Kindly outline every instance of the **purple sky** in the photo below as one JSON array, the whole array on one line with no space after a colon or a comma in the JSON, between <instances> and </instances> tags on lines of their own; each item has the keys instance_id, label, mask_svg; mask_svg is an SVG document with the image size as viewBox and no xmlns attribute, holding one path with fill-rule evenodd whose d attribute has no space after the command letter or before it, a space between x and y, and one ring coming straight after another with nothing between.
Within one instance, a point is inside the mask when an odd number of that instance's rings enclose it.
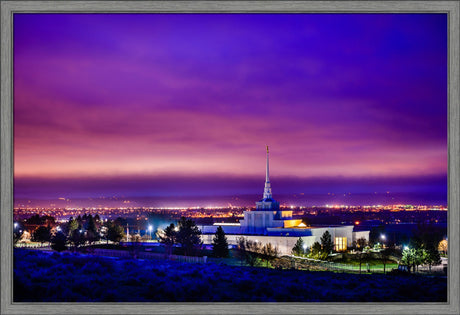
<instances>
[{"instance_id":1,"label":"purple sky","mask_svg":"<svg viewBox=\"0 0 460 315\"><path fill-rule=\"evenodd\" d=\"M441 14L90 14L14 14L14 125L15 198L68 197L102 195L150 196L213 195L262 193L264 177L265 144L271 147L271 177L274 194L294 192L313 193L378 191L444 193L447 203L447 15Z\"/></svg>"}]
</instances>

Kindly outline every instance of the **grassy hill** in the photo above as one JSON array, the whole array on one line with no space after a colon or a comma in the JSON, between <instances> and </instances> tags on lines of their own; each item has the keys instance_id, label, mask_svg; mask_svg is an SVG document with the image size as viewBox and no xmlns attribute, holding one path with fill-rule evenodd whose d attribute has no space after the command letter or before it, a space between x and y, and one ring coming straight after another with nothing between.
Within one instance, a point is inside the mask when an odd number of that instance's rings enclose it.
<instances>
[{"instance_id":1,"label":"grassy hill","mask_svg":"<svg viewBox=\"0 0 460 315\"><path fill-rule=\"evenodd\" d=\"M447 279L443 277L431 277L416 275L399 276L374 274L366 275L326 272L311 272L295 270L279 270L263 268L231 266L213 263L203 264L188 264L165 260L137 260L64 253L53 253L20 249L14 249L14 298L15 302L28 301L65 302L86 301L117 301L122 302L165 301L192 301L211 302L223 301L324 302L359 301L380 302L446 302L447 290Z\"/></svg>"}]
</instances>

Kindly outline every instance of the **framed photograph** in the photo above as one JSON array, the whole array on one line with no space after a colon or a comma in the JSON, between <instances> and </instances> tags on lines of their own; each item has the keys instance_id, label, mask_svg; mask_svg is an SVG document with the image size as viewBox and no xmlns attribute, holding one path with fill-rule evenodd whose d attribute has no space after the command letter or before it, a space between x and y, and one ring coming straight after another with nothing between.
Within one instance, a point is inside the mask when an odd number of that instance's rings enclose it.
<instances>
[{"instance_id":1,"label":"framed photograph","mask_svg":"<svg viewBox=\"0 0 460 315\"><path fill-rule=\"evenodd\" d=\"M79 1L1 1L1 314L138 314L149 313L160 314L366 314L458 314L460 310L459 287L460 149L459 60L460 2L453 1Z\"/></svg>"}]
</instances>

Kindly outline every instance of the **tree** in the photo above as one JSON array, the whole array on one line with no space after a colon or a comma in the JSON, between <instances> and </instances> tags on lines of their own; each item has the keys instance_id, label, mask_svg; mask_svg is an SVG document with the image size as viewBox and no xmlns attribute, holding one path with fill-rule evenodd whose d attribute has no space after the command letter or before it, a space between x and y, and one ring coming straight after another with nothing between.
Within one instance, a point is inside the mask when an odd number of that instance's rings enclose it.
<instances>
[{"instance_id":1,"label":"tree","mask_svg":"<svg viewBox=\"0 0 460 315\"><path fill-rule=\"evenodd\" d=\"M415 236L410 239L408 246L410 248L418 249L423 247L424 245L424 244L421 238L417 236Z\"/></svg>"},{"instance_id":2,"label":"tree","mask_svg":"<svg viewBox=\"0 0 460 315\"><path fill-rule=\"evenodd\" d=\"M123 227L127 225L128 223L127 219L121 217L117 217L114 222L115 224Z\"/></svg>"},{"instance_id":3,"label":"tree","mask_svg":"<svg viewBox=\"0 0 460 315\"><path fill-rule=\"evenodd\" d=\"M379 243L374 243L373 250L378 251L382 249L382 245Z\"/></svg>"},{"instance_id":4,"label":"tree","mask_svg":"<svg viewBox=\"0 0 460 315\"><path fill-rule=\"evenodd\" d=\"M164 244L165 246L167 255L171 255L172 253L172 248L173 246L176 242L176 232L174 223L171 223L170 225L160 232L157 233L157 237L159 238L159 242Z\"/></svg>"},{"instance_id":5,"label":"tree","mask_svg":"<svg viewBox=\"0 0 460 315\"><path fill-rule=\"evenodd\" d=\"M428 256L428 254L425 248L419 248L417 249L416 250L415 265L417 269L418 272L418 269L419 265L422 265L426 263Z\"/></svg>"},{"instance_id":6,"label":"tree","mask_svg":"<svg viewBox=\"0 0 460 315\"><path fill-rule=\"evenodd\" d=\"M18 223L16 223L14 224L13 235L13 243L14 245L17 244L22 237L24 233L23 229L22 229Z\"/></svg>"},{"instance_id":7,"label":"tree","mask_svg":"<svg viewBox=\"0 0 460 315\"><path fill-rule=\"evenodd\" d=\"M332 240L331 234L327 231L325 231L320 240L321 241L322 251L322 252L327 253L326 257L331 253L334 247L334 244Z\"/></svg>"},{"instance_id":8,"label":"tree","mask_svg":"<svg viewBox=\"0 0 460 315\"><path fill-rule=\"evenodd\" d=\"M431 222L418 222L417 227L413 232L415 238L420 240L420 243L424 245L426 249L430 243L438 244L442 240L445 233L444 229L430 221Z\"/></svg>"},{"instance_id":9,"label":"tree","mask_svg":"<svg viewBox=\"0 0 460 315\"><path fill-rule=\"evenodd\" d=\"M95 222L91 214L87 218L87 224L86 235L86 240L91 244L94 242L99 240L100 238Z\"/></svg>"},{"instance_id":10,"label":"tree","mask_svg":"<svg viewBox=\"0 0 460 315\"><path fill-rule=\"evenodd\" d=\"M237 252L236 250L237 255L240 260L241 266L243 265L243 261L245 261L246 253L247 253L246 246L246 242L244 237L239 237L235 240L237 240Z\"/></svg>"},{"instance_id":11,"label":"tree","mask_svg":"<svg viewBox=\"0 0 460 315\"><path fill-rule=\"evenodd\" d=\"M259 256L260 258L262 251L262 247L260 242L250 240L246 240L245 242L246 252L245 258L246 262L247 263L252 267L258 265L259 263Z\"/></svg>"},{"instance_id":12,"label":"tree","mask_svg":"<svg viewBox=\"0 0 460 315\"><path fill-rule=\"evenodd\" d=\"M429 266L429 270L431 273L431 268L432 266L441 264L441 258L438 250L433 243L431 243L427 246L426 253L427 251L426 262Z\"/></svg>"},{"instance_id":13,"label":"tree","mask_svg":"<svg viewBox=\"0 0 460 315\"><path fill-rule=\"evenodd\" d=\"M444 254L445 255L447 254L448 248L448 242L445 238L444 240L440 241L438 245L438 250Z\"/></svg>"},{"instance_id":14,"label":"tree","mask_svg":"<svg viewBox=\"0 0 460 315\"><path fill-rule=\"evenodd\" d=\"M361 275L361 271L362 263L368 258L368 254L367 252L363 250L364 251L358 251L356 254L357 260L358 258L359 266L359 272Z\"/></svg>"},{"instance_id":15,"label":"tree","mask_svg":"<svg viewBox=\"0 0 460 315\"><path fill-rule=\"evenodd\" d=\"M363 237L362 237L358 239L357 238L356 244L358 249L359 248L362 252L363 248L367 245L367 240Z\"/></svg>"},{"instance_id":16,"label":"tree","mask_svg":"<svg viewBox=\"0 0 460 315\"><path fill-rule=\"evenodd\" d=\"M62 232L60 231L53 235L53 236L51 239L51 248L59 252L63 251L67 249L66 242L67 244L67 236Z\"/></svg>"},{"instance_id":17,"label":"tree","mask_svg":"<svg viewBox=\"0 0 460 315\"><path fill-rule=\"evenodd\" d=\"M41 216L42 225L46 225L52 227L56 226L55 225L55 218L51 216L47 215L46 215L42 217Z\"/></svg>"},{"instance_id":18,"label":"tree","mask_svg":"<svg viewBox=\"0 0 460 315\"><path fill-rule=\"evenodd\" d=\"M15 231L13 234L13 244L17 244L21 239L23 235L23 231L21 230L19 231Z\"/></svg>"},{"instance_id":19,"label":"tree","mask_svg":"<svg viewBox=\"0 0 460 315\"><path fill-rule=\"evenodd\" d=\"M177 243L181 245L182 249L184 250L184 254L187 256L193 253L197 249L195 248L201 247L202 243L201 238L201 232L193 220L184 218L186 217L181 217L178 223L178 227L179 229L176 236Z\"/></svg>"},{"instance_id":20,"label":"tree","mask_svg":"<svg viewBox=\"0 0 460 315\"><path fill-rule=\"evenodd\" d=\"M70 217L68 223L68 235L70 236L74 230L78 229L78 224L77 220L76 220L72 217Z\"/></svg>"},{"instance_id":21,"label":"tree","mask_svg":"<svg viewBox=\"0 0 460 315\"><path fill-rule=\"evenodd\" d=\"M264 245L262 249L262 256L264 260L265 258L266 263L266 267L268 267L269 262L270 262L277 258L279 254L278 248L273 246L271 243L268 243Z\"/></svg>"},{"instance_id":22,"label":"tree","mask_svg":"<svg viewBox=\"0 0 460 315\"><path fill-rule=\"evenodd\" d=\"M383 224L379 224L381 225L373 227L370 229L369 238L369 243L373 245L372 246L379 242L380 236L383 234L385 234L385 225Z\"/></svg>"},{"instance_id":23,"label":"tree","mask_svg":"<svg viewBox=\"0 0 460 315\"><path fill-rule=\"evenodd\" d=\"M412 266L415 273L416 254L416 250L412 248L407 248L403 250L402 254L401 263L408 266L408 271L410 272Z\"/></svg>"},{"instance_id":24,"label":"tree","mask_svg":"<svg viewBox=\"0 0 460 315\"><path fill-rule=\"evenodd\" d=\"M317 259L321 257L322 248L320 243L319 242L315 242L312 246L311 248L310 255L313 258Z\"/></svg>"},{"instance_id":25,"label":"tree","mask_svg":"<svg viewBox=\"0 0 460 315\"><path fill-rule=\"evenodd\" d=\"M82 229L80 228L77 229L72 231L69 237L69 242L73 244L74 251L76 251L80 245L84 244L85 242L84 234ZM81 227L80 225L79 227Z\"/></svg>"},{"instance_id":26,"label":"tree","mask_svg":"<svg viewBox=\"0 0 460 315\"><path fill-rule=\"evenodd\" d=\"M426 250L425 245L420 237L416 236L411 239L409 243L409 247L403 251L403 255L402 259L404 259L404 263L410 262L413 270L415 273L418 269L418 266L426 263L428 255ZM409 270L410 272L410 267Z\"/></svg>"},{"instance_id":27,"label":"tree","mask_svg":"<svg viewBox=\"0 0 460 315\"><path fill-rule=\"evenodd\" d=\"M113 242L118 243L122 240L125 235L124 232L123 227L111 221L109 225L108 224L107 236L108 240L112 241Z\"/></svg>"},{"instance_id":28,"label":"tree","mask_svg":"<svg viewBox=\"0 0 460 315\"><path fill-rule=\"evenodd\" d=\"M23 235L22 229L21 231L15 231L13 234L13 244L17 244L22 237Z\"/></svg>"},{"instance_id":29,"label":"tree","mask_svg":"<svg viewBox=\"0 0 460 315\"><path fill-rule=\"evenodd\" d=\"M219 226L216 231L215 236L214 235L212 246L213 244L213 253L215 257L223 257L225 258L229 256L228 244L226 236L224 231L221 226Z\"/></svg>"},{"instance_id":30,"label":"tree","mask_svg":"<svg viewBox=\"0 0 460 315\"><path fill-rule=\"evenodd\" d=\"M51 228L48 226L40 226L33 232L32 239L33 241L42 243L49 242L51 237Z\"/></svg>"},{"instance_id":31,"label":"tree","mask_svg":"<svg viewBox=\"0 0 460 315\"><path fill-rule=\"evenodd\" d=\"M263 256L263 248L260 243L255 241L249 240L243 237L239 237L237 240L237 255L241 262L242 266L244 260L248 265L253 266L257 266L259 263L259 258ZM266 250L268 254L268 250L272 256L276 254L270 249Z\"/></svg>"},{"instance_id":32,"label":"tree","mask_svg":"<svg viewBox=\"0 0 460 315\"><path fill-rule=\"evenodd\" d=\"M94 216L94 220L97 228L99 228L101 224L101 220L99 214L97 214Z\"/></svg>"},{"instance_id":33,"label":"tree","mask_svg":"<svg viewBox=\"0 0 460 315\"><path fill-rule=\"evenodd\" d=\"M292 254L296 256L301 256L304 252L304 251L303 247L304 243L301 237L299 237L296 243L292 249Z\"/></svg>"},{"instance_id":34,"label":"tree","mask_svg":"<svg viewBox=\"0 0 460 315\"><path fill-rule=\"evenodd\" d=\"M32 225L42 225L43 223L39 215L37 214L34 215L30 217L26 220L27 224Z\"/></svg>"},{"instance_id":35,"label":"tree","mask_svg":"<svg viewBox=\"0 0 460 315\"><path fill-rule=\"evenodd\" d=\"M384 248L386 249L382 249L379 253L379 257L383 265L383 269L385 275L386 272L386 264L389 259L390 255L392 254L393 250L392 248Z\"/></svg>"}]
</instances>

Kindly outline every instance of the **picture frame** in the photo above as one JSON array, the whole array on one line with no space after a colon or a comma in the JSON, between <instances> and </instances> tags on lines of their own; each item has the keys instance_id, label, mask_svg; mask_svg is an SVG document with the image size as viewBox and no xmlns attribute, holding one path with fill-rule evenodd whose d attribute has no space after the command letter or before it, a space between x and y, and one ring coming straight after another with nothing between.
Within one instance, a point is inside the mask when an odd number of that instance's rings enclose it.
<instances>
[{"instance_id":1,"label":"picture frame","mask_svg":"<svg viewBox=\"0 0 460 315\"><path fill-rule=\"evenodd\" d=\"M460 5L459 1L312 1L64 1L1 1L1 194L0 230L1 234L1 314L155 314L304 314L366 314L370 312L377 314L460 314L460 237L460 136L459 71ZM13 264L12 228L13 216L13 94L13 14L18 13L65 13L67 12L104 13L119 13L123 12L136 13L246 13L356 13L446 13L448 17L449 58L448 99L449 103L448 136L448 214L449 260L448 283L448 303L267 303L99 303L14 303L12 294L13 278L12 274Z\"/></svg>"}]
</instances>

